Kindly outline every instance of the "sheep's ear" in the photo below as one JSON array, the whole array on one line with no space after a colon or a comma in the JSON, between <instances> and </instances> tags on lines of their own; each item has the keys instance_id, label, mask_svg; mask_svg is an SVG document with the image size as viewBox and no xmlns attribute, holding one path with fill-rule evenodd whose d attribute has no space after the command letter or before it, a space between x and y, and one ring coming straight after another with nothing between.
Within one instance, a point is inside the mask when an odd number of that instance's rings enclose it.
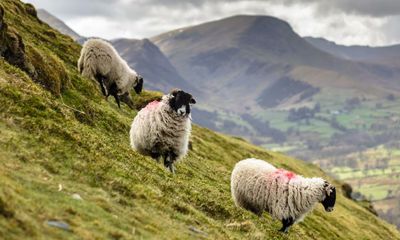
<instances>
[{"instance_id":1,"label":"sheep's ear","mask_svg":"<svg viewBox=\"0 0 400 240\"><path fill-rule=\"evenodd\" d=\"M181 91L180 89L173 89L170 94L172 94L175 98L180 90Z\"/></svg>"},{"instance_id":2,"label":"sheep's ear","mask_svg":"<svg viewBox=\"0 0 400 240\"><path fill-rule=\"evenodd\" d=\"M324 180L324 188L326 188L330 185L328 181Z\"/></svg>"},{"instance_id":3,"label":"sheep's ear","mask_svg":"<svg viewBox=\"0 0 400 240\"><path fill-rule=\"evenodd\" d=\"M190 99L190 104L196 104L196 100L193 98Z\"/></svg>"},{"instance_id":4,"label":"sheep's ear","mask_svg":"<svg viewBox=\"0 0 400 240\"><path fill-rule=\"evenodd\" d=\"M327 196L331 196L330 195L335 189L335 187L327 182L326 181L327 185L324 185L325 191L327 195Z\"/></svg>"}]
</instances>

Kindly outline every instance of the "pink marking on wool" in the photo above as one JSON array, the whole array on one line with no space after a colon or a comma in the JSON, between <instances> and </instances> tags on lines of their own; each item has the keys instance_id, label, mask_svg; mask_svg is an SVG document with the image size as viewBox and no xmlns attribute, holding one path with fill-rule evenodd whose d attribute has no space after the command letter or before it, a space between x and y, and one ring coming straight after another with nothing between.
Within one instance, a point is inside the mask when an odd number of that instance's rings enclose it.
<instances>
[{"instance_id":1,"label":"pink marking on wool","mask_svg":"<svg viewBox=\"0 0 400 240\"><path fill-rule=\"evenodd\" d=\"M282 176L288 179L288 180L292 180L291 179L296 177L296 174L292 172L288 171L284 169L277 169L275 172L277 175Z\"/></svg>"},{"instance_id":2,"label":"pink marking on wool","mask_svg":"<svg viewBox=\"0 0 400 240\"><path fill-rule=\"evenodd\" d=\"M154 100L156 101L153 101L146 105L145 109L147 110L151 110L157 107L160 103L161 102Z\"/></svg>"}]
</instances>

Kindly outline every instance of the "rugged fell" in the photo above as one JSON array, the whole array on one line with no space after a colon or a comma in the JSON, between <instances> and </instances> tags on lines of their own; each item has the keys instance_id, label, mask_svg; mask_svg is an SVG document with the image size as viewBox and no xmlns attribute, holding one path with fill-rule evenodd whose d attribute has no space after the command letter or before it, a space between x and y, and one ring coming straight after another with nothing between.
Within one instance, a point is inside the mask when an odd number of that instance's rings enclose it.
<instances>
[{"instance_id":1,"label":"rugged fell","mask_svg":"<svg viewBox=\"0 0 400 240\"><path fill-rule=\"evenodd\" d=\"M400 89L400 84L396 80L400 74L398 69L381 65L362 63L340 58L315 47L296 33L287 22L273 17L265 16L240 15L175 30L150 38L169 59L187 81L205 92L205 100L209 106L231 99L224 105L227 110L243 113L250 112L255 113L266 108L284 108L288 105L294 105L309 101L319 92L312 89L317 88L322 90L338 88L353 89L362 93L377 96L387 95L392 92L396 95L395 89ZM280 93L281 98L274 97L268 98L269 92L276 92L276 87L283 88L291 84L288 91ZM253 94L244 95L247 91Z\"/></svg>"},{"instance_id":2,"label":"rugged fell","mask_svg":"<svg viewBox=\"0 0 400 240\"><path fill-rule=\"evenodd\" d=\"M1 50L0 73L0 238L5 239L188 239L198 238L223 239L253 238L258 239L400 239L400 235L394 227L382 221L361 205L339 194L336 209L333 213L327 215L320 206L303 222L295 226L287 236L276 232L280 225L266 214L261 218L235 207L230 197L229 182L230 173L236 161L248 157L265 159L280 167L284 167L306 176L320 176L329 179L340 189L341 183L331 179L313 165L259 148L240 139L226 136L195 126L192 135L193 149L187 158L178 165L178 173L174 176L168 173L160 164L131 150L128 141L129 124L136 113L124 107L120 110L112 101L106 103L95 83L80 77L75 67L80 48L72 39L57 32L39 20L33 7L19 1L1 0L0 5L4 12L0 17ZM156 93L146 92L141 96L134 99L140 105L160 96Z\"/></svg>"}]
</instances>

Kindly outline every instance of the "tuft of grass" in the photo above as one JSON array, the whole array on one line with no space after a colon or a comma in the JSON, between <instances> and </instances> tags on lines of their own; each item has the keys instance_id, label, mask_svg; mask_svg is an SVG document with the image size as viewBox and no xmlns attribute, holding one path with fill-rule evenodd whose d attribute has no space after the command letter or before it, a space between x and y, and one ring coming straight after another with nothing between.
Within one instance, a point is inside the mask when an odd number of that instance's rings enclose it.
<instances>
[{"instance_id":1,"label":"tuft of grass","mask_svg":"<svg viewBox=\"0 0 400 240\"><path fill-rule=\"evenodd\" d=\"M50 52L45 54L38 49L28 45L27 50L27 54L29 62L33 65L34 69L33 80L41 85L46 89L57 96L60 96L61 92L67 88L69 84L69 77L63 64L58 57Z\"/></svg>"}]
</instances>

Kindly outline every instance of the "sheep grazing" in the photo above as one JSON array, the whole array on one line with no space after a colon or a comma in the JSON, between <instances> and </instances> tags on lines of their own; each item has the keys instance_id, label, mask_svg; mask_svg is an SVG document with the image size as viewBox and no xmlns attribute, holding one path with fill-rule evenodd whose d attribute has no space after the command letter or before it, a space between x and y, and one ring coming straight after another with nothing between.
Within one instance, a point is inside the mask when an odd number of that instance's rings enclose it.
<instances>
[{"instance_id":1,"label":"sheep grazing","mask_svg":"<svg viewBox=\"0 0 400 240\"><path fill-rule=\"evenodd\" d=\"M143 85L143 78L132 69L128 65L119 55L115 49L106 41L99 39L90 39L84 43L78 63L78 71L84 76L98 82L99 83L103 94L107 99L110 95L114 97L119 107L120 107L120 100L126 103L132 110L134 107L132 99L130 95L130 90L133 88L138 95L142 91Z\"/></svg>"},{"instance_id":2,"label":"sheep grazing","mask_svg":"<svg viewBox=\"0 0 400 240\"><path fill-rule=\"evenodd\" d=\"M236 205L252 212L260 216L265 211L271 214L273 218L280 220L283 225L280 231L287 233L291 225L303 219L313 208L316 202L321 202L327 212L333 211L336 199L336 188L321 178L306 178L283 169L278 169L263 160L253 159L246 159L237 163L234 168L231 177L231 190L233 199Z\"/></svg>"},{"instance_id":3,"label":"sheep grazing","mask_svg":"<svg viewBox=\"0 0 400 240\"><path fill-rule=\"evenodd\" d=\"M162 157L164 161L164 166L174 173L175 169L173 164L188 153L188 146L191 129L191 121L190 116L191 108L191 104L195 104L196 102L192 95L176 88L169 94L163 96L161 101L154 101L150 103L144 108L139 111L132 123L130 133L130 140L132 148L144 155L148 155L157 160Z\"/></svg>"}]
</instances>

